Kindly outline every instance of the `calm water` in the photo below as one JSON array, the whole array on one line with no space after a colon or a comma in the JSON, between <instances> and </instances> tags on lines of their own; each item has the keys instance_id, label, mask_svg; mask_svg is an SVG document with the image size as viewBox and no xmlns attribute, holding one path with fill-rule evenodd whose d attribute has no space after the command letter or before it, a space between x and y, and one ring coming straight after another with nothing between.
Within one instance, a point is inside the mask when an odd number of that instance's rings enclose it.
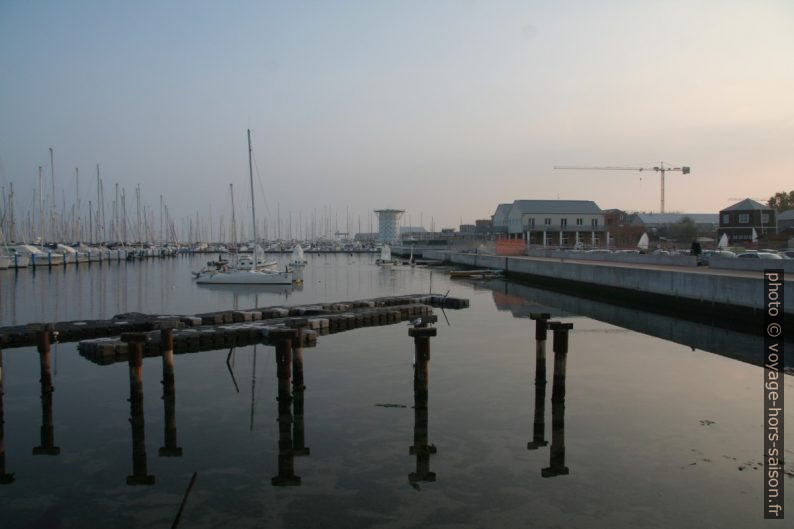
<instances>
[{"instance_id":1,"label":"calm water","mask_svg":"<svg viewBox=\"0 0 794 529\"><path fill-rule=\"evenodd\" d=\"M280 449L274 349L264 346L234 349L227 369L228 350L176 355L175 410L164 400L160 359L143 361L145 439L132 436L127 364L98 366L77 355L75 343L53 348L52 444L60 448L60 455L33 455L43 440L38 356L33 348L5 350L2 360L5 461L0 473L14 473L14 483L0 485L0 526L13 527L170 527L193 471L199 473L179 527L445 527L762 527L761 369L752 364L762 345L752 336L499 281L453 283L437 270L432 277L433 291L471 299L470 309L439 313L438 336L430 340L428 441L438 449L428 457L408 451L423 430L413 405L413 342L404 323L319 337L318 347L306 349L304 409L291 408L294 432L302 430L307 451ZM108 317L121 312L195 313L215 309L344 300L430 290L428 269L383 270L371 264L370 256L311 256L303 288L247 291L202 288L191 283L189 271L208 258L190 258L43 271L0 272L0 316L3 325L45 320ZM534 330L527 313L542 309L574 325L568 357L565 408L551 405L552 377L551 342L545 398L536 403ZM153 486L128 486L126 477L141 473L140 454L133 465L134 442L145 442L146 474L155 477ZM543 439L551 444L529 451L538 403L544 403ZM272 480L292 465L300 486L274 486ZM794 382L787 376L786 418L792 421ZM177 445L183 450L180 457L160 457L159 448ZM167 419L174 411L177 439L167 439ZM794 512L790 473L786 508ZM564 465L569 474L543 477ZM794 453L790 434L787 455Z\"/></svg>"}]
</instances>

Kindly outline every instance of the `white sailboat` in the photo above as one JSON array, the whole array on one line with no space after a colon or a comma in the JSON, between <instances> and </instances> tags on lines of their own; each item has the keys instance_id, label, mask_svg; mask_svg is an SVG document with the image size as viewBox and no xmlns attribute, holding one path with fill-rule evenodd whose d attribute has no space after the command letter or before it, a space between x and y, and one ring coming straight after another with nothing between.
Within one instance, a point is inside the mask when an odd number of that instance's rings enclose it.
<instances>
[{"instance_id":1,"label":"white sailboat","mask_svg":"<svg viewBox=\"0 0 794 529\"><path fill-rule=\"evenodd\" d=\"M648 250L649 246L649 238L647 234L648 233L643 233L637 244L637 248L641 250Z\"/></svg>"},{"instance_id":2,"label":"white sailboat","mask_svg":"<svg viewBox=\"0 0 794 529\"><path fill-rule=\"evenodd\" d=\"M200 276L195 282L202 284L235 284L252 285L275 284L292 284L293 277L291 272L282 272L258 269L256 245L253 252L253 266L250 270L234 269L220 271ZM253 237L255 246L257 239L255 208L255 200L252 169L252 157L251 136L250 128L247 132L248 138L249 164L249 175L251 192Z\"/></svg>"},{"instance_id":3,"label":"white sailboat","mask_svg":"<svg viewBox=\"0 0 794 529\"><path fill-rule=\"evenodd\" d=\"M388 244L384 244L382 248L380 257L376 260L376 264L380 266L389 266L394 264L391 253L390 247Z\"/></svg>"},{"instance_id":4,"label":"white sailboat","mask_svg":"<svg viewBox=\"0 0 794 529\"><path fill-rule=\"evenodd\" d=\"M292 251L290 265L293 267L301 267L306 265L307 263L304 252L300 244L299 243L295 245Z\"/></svg>"},{"instance_id":5,"label":"white sailboat","mask_svg":"<svg viewBox=\"0 0 794 529\"><path fill-rule=\"evenodd\" d=\"M729 243L727 233L723 233L718 243L718 248L721 249L725 249L727 248Z\"/></svg>"}]
</instances>

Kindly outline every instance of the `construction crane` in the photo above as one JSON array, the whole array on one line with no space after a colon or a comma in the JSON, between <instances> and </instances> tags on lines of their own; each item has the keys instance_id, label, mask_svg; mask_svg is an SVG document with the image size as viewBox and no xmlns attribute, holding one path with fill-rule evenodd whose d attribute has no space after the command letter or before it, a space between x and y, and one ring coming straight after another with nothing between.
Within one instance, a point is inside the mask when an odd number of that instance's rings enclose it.
<instances>
[{"instance_id":1,"label":"construction crane","mask_svg":"<svg viewBox=\"0 0 794 529\"><path fill-rule=\"evenodd\" d=\"M554 166L554 169L575 170L612 170L647 171L654 171L660 173L661 181L661 195L660 212L665 213L665 172L680 172L683 174L690 174L690 166L674 167L669 167L665 166L664 162L660 162L659 166L649 167L617 166L604 166L600 167L594 166Z\"/></svg>"}]
</instances>

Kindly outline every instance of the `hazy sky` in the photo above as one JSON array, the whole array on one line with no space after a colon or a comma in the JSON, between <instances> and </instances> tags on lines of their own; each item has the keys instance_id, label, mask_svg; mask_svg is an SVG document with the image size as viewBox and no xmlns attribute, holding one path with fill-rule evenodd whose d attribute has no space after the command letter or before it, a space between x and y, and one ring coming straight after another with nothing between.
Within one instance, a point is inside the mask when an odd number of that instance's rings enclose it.
<instances>
[{"instance_id":1,"label":"hazy sky","mask_svg":"<svg viewBox=\"0 0 794 529\"><path fill-rule=\"evenodd\" d=\"M489 217L498 203L527 198L593 199L603 208L659 211L659 178L654 173L553 171L555 164L598 165L655 164L661 161L692 166L692 175L670 174L667 179L667 210L716 212L734 197L767 197L794 184L794 1L776 1L441 1L277 2L77 1L30 2L1 0L0 9L0 183L15 182L18 212L29 207L39 164L48 168L48 146L55 149L56 184L73 194L74 168L79 165L85 200L95 195L95 164L100 162L107 191L118 181L131 193L139 182L146 202L157 208L161 192L176 218L211 210L216 217L229 214L228 183L234 182L239 202L249 199L245 129L252 128L258 173L266 196L257 191L260 210L308 215L331 205L343 223L348 206L355 227L359 213L366 229L370 209L392 207L409 210L414 225L435 218L437 228Z\"/></svg>"}]
</instances>

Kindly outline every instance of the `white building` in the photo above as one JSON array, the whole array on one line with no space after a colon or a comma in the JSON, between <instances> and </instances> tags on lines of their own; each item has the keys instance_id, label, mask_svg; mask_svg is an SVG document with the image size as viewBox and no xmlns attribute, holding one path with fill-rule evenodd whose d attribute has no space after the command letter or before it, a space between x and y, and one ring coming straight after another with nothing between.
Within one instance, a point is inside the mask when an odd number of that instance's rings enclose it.
<instances>
[{"instance_id":1,"label":"white building","mask_svg":"<svg viewBox=\"0 0 794 529\"><path fill-rule=\"evenodd\" d=\"M515 200L511 206L506 221L506 232L508 237L525 239L529 245L564 247L572 247L578 244L589 246L597 246L604 243L605 224L603 212L594 201L578 200Z\"/></svg>"},{"instance_id":2,"label":"white building","mask_svg":"<svg viewBox=\"0 0 794 529\"><path fill-rule=\"evenodd\" d=\"M387 209L373 211L378 215L378 222L379 230L378 241L385 243L392 243L400 240L400 235L399 222L405 210Z\"/></svg>"}]
</instances>

